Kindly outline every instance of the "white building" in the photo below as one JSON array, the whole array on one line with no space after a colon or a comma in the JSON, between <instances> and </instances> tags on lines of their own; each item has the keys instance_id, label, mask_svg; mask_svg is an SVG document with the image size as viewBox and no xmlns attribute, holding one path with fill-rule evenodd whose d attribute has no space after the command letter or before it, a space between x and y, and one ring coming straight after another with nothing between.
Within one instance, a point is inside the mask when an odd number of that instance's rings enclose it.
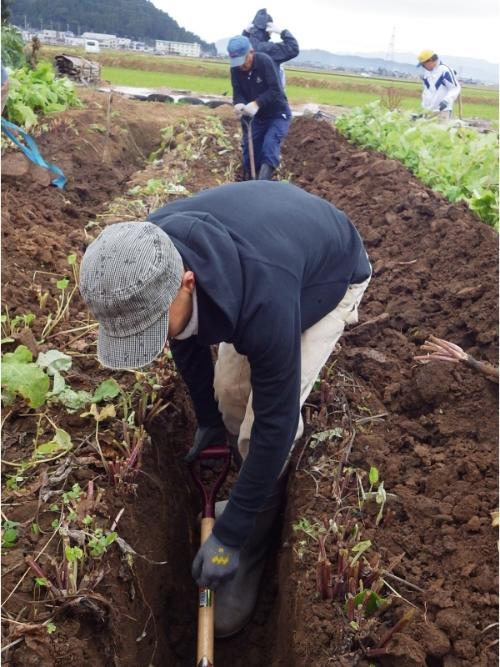
<instances>
[{"instance_id":1,"label":"white building","mask_svg":"<svg viewBox=\"0 0 500 667\"><path fill-rule=\"evenodd\" d=\"M189 43L179 42L160 40L156 40L156 52L165 54L196 57L200 57L201 51L200 43Z\"/></svg>"},{"instance_id":2,"label":"white building","mask_svg":"<svg viewBox=\"0 0 500 667\"><path fill-rule=\"evenodd\" d=\"M74 46L83 47L85 44L85 39L78 37L72 37L66 36L64 42L66 45L70 46Z\"/></svg>"},{"instance_id":3,"label":"white building","mask_svg":"<svg viewBox=\"0 0 500 667\"><path fill-rule=\"evenodd\" d=\"M116 35L100 33L88 32L84 32L80 37L87 40L97 41L101 47L106 48L118 48L118 41L119 39Z\"/></svg>"},{"instance_id":4,"label":"white building","mask_svg":"<svg viewBox=\"0 0 500 667\"><path fill-rule=\"evenodd\" d=\"M36 34L42 43L51 44L55 44L64 41L64 32L48 29L44 29L36 32Z\"/></svg>"},{"instance_id":5,"label":"white building","mask_svg":"<svg viewBox=\"0 0 500 667\"><path fill-rule=\"evenodd\" d=\"M121 49L130 49L132 44L132 40L130 38L126 38L118 37L117 40L117 47Z\"/></svg>"},{"instance_id":6,"label":"white building","mask_svg":"<svg viewBox=\"0 0 500 667\"><path fill-rule=\"evenodd\" d=\"M25 43L26 43L32 40L33 36L37 33L30 30L19 29L21 32L22 38Z\"/></svg>"}]
</instances>

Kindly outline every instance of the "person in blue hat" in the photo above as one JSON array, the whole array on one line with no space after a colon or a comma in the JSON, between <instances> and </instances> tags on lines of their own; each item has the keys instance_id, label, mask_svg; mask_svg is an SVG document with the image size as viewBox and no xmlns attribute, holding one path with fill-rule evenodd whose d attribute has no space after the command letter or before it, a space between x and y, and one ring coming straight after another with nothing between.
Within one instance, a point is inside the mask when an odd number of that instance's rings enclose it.
<instances>
[{"instance_id":1,"label":"person in blue hat","mask_svg":"<svg viewBox=\"0 0 500 667\"><path fill-rule=\"evenodd\" d=\"M249 39L242 34L229 39L227 50L230 58L231 77L234 109L237 118L252 121L252 138L256 172L259 180L271 180L275 171L279 166L281 144L287 135L291 121L291 111L273 59L268 55L254 50ZM243 131L243 161L246 180L251 172L248 141L248 133Z\"/></svg>"}]
</instances>

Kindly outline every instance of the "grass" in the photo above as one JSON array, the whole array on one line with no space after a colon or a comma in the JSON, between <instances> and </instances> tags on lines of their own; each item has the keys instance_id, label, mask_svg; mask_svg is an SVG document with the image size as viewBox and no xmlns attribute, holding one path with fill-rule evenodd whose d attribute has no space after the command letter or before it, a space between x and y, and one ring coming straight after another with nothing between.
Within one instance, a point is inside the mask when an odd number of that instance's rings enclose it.
<instances>
[{"instance_id":1,"label":"grass","mask_svg":"<svg viewBox=\"0 0 500 667\"><path fill-rule=\"evenodd\" d=\"M136 87L149 87L153 88L162 87L192 91L202 94L221 95L225 93L231 98L231 86L229 77L212 77L197 76L165 71L166 72L135 70L124 68L103 66L102 71L102 78L115 85ZM313 88L308 88L290 83L287 86L287 96L292 104L314 103L327 105L352 107L359 106L375 101L381 97L380 92L343 89L333 89L317 87ZM478 117L495 121L498 117L498 105L473 103L463 103L464 117ZM420 97L402 97L400 106L404 109L417 112L420 110ZM403 93L405 84L401 84ZM288 76L289 83L292 77Z\"/></svg>"},{"instance_id":2,"label":"grass","mask_svg":"<svg viewBox=\"0 0 500 667\"><path fill-rule=\"evenodd\" d=\"M101 77L114 85L140 87L166 87L174 89L188 90L206 94L221 95L225 92L230 96L232 91L230 81L228 77L223 77L219 78L188 75L165 71L166 72L135 70L118 67L112 67L104 66L101 71Z\"/></svg>"}]
</instances>

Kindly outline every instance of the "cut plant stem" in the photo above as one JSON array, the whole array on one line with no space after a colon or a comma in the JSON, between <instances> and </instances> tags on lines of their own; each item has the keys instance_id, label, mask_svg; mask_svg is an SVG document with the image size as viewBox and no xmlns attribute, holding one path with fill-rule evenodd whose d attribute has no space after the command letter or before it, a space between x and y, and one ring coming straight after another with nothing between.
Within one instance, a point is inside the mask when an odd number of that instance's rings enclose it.
<instances>
[{"instance_id":1,"label":"cut plant stem","mask_svg":"<svg viewBox=\"0 0 500 667\"><path fill-rule=\"evenodd\" d=\"M47 586L56 598L63 596L61 590L54 585L47 576L41 567L35 562L31 556L26 556L25 560L28 565L36 574L47 582Z\"/></svg>"},{"instance_id":2,"label":"cut plant stem","mask_svg":"<svg viewBox=\"0 0 500 667\"><path fill-rule=\"evenodd\" d=\"M404 613L401 619L391 628L383 635L376 648L384 648L388 643L393 636L395 634L401 631L412 619L415 613L415 609L410 609Z\"/></svg>"}]
</instances>

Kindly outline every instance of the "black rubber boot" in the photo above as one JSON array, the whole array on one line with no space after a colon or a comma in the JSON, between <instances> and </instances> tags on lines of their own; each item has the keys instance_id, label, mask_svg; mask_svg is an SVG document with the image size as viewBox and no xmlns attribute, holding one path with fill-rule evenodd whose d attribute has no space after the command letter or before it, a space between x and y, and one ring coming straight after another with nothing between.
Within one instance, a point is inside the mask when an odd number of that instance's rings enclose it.
<instances>
[{"instance_id":1,"label":"black rubber boot","mask_svg":"<svg viewBox=\"0 0 500 667\"><path fill-rule=\"evenodd\" d=\"M235 578L220 585L215 594L215 636L219 638L227 638L239 632L248 622L252 614L256 604L260 581L265 567L267 554L271 545L276 523L283 505L286 487L286 476L278 482L275 490L267 500L265 505L257 515L253 529L241 550L239 566ZM216 518L223 510L227 501L216 503Z\"/></svg>"},{"instance_id":2,"label":"black rubber boot","mask_svg":"<svg viewBox=\"0 0 500 667\"><path fill-rule=\"evenodd\" d=\"M272 177L274 173L274 168L269 165L265 163L263 163L260 168L258 176L258 180L272 180Z\"/></svg>"}]
</instances>

